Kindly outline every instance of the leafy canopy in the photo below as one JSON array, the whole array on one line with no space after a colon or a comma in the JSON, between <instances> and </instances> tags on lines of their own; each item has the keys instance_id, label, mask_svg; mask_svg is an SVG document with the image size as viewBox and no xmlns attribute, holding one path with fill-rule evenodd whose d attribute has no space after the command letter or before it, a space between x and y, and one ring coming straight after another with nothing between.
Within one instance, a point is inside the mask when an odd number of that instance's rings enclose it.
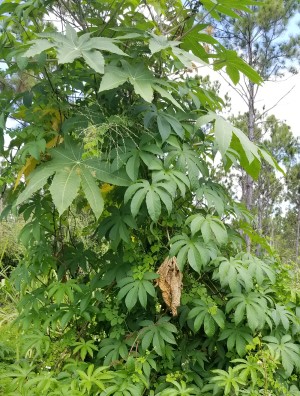
<instances>
[{"instance_id":1,"label":"leafy canopy","mask_svg":"<svg viewBox=\"0 0 300 396\"><path fill-rule=\"evenodd\" d=\"M19 237L26 250L17 267L12 271L11 280L19 299L19 336L16 355L10 359L1 375L1 393L18 395L158 395L287 394L300 388L296 375L300 367L298 302L278 293L280 275L288 285L289 277L274 258L259 259L243 252L244 243L238 229L250 216L215 179L213 161L220 152L225 169L238 162L252 177L257 177L263 160L278 167L267 151L249 141L245 135L221 116L223 101L203 83L196 72L207 65L226 71L234 84L243 74L259 85L261 78L234 51L226 49L212 35L205 17L219 18L222 14L239 19L240 11L248 12L256 2L251 0L227 1L150 1L62 2L32 0L14 3L4 0L0 6L1 21L0 48L1 59L7 66L0 77L18 80L17 89L6 86L0 91L1 111L0 120L1 142L1 151L9 170L1 178L8 205L2 215L3 219L12 210L15 216L23 216L26 223ZM163 277L157 270L167 257L173 258L171 270ZM59 19L59 25L46 21L52 15ZM18 122L14 128L9 127L11 118Z\"/></svg>"}]
</instances>

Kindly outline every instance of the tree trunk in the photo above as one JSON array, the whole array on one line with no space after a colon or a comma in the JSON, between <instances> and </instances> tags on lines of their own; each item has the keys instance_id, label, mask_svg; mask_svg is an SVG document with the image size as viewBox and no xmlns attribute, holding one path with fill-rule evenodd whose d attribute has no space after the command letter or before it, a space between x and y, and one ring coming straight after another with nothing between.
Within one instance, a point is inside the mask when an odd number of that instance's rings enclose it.
<instances>
[{"instance_id":1,"label":"tree trunk","mask_svg":"<svg viewBox=\"0 0 300 396\"><path fill-rule=\"evenodd\" d=\"M249 80L249 84L248 113L248 137L250 141L254 141L255 135L254 137L255 125L255 112L254 103L255 99L254 88L254 84ZM244 200L246 207L250 212L252 210L253 202L253 193L254 181L250 175L246 174L245 189L245 195ZM251 241L249 237L250 236L246 236L246 243L247 251L250 252L251 248Z\"/></svg>"},{"instance_id":2,"label":"tree trunk","mask_svg":"<svg viewBox=\"0 0 300 396\"><path fill-rule=\"evenodd\" d=\"M260 195L258 199L258 203L257 224L257 230L260 235L262 235L262 224L263 216L262 199ZM259 244L257 244L256 249L256 255L259 256L261 255L261 245Z\"/></svg>"}]
</instances>

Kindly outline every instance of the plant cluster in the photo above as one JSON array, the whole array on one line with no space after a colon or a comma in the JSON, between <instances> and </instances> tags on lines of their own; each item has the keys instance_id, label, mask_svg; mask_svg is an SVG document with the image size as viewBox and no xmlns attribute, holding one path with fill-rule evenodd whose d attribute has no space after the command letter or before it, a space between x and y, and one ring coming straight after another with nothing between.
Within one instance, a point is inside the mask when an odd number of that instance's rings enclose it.
<instances>
[{"instance_id":1,"label":"plant cluster","mask_svg":"<svg viewBox=\"0 0 300 396\"><path fill-rule=\"evenodd\" d=\"M3 156L16 153L10 168L15 174L14 187L9 183L8 205L3 217L11 210L26 220L19 238L27 250L10 278L20 296L18 323L20 327L14 350L7 342L0 358L7 363L0 368L2 393L15 396L56 395L176 396L181 395L299 395L300 335L297 292L291 302L290 273L273 258L260 259L243 251L244 241L239 231L249 218L249 213L229 196L225 188L213 179L213 163L219 152L226 170L238 162L253 178L258 176L262 160L280 169L266 150L253 144L243 132L216 113L222 110L222 100L213 92L203 88L196 74L203 67L225 68L234 84L242 73L258 84L262 80L234 51L228 50L210 35L205 19L209 13L214 19L223 14L239 18L239 11L247 11L253 0L204 0L200 3L192 1L114 1L31 1L18 2L3 1L0 6L2 18L1 55L8 67L4 74L30 79L11 101L4 88L0 98L3 105L2 126L11 137L8 148L4 146ZM63 32L46 22L46 15L59 18ZM21 128L5 129L7 117L17 119Z\"/></svg>"}]
</instances>

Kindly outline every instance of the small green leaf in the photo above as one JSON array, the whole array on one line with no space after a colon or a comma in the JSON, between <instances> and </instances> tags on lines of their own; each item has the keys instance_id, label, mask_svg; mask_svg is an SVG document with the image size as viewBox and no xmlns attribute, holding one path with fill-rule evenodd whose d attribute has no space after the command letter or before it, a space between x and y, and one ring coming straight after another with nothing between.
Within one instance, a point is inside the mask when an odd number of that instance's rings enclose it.
<instances>
[{"instance_id":1,"label":"small green leaf","mask_svg":"<svg viewBox=\"0 0 300 396\"><path fill-rule=\"evenodd\" d=\"M46 183L49 177L52 176L55 171L51 165L50 167L48 163L39 167L34 171L32 172L28 181L28 183L25 189L18 197L15 205L19 205L32 196L35 192L43 187Z\"/></svg>"},{"instance_id":2,"label":"small green leaf","mask_svg":"<svg viewBox=\"0 0 300 396\"><path fill-rule=\"evenodd\" d=\"M106 162L102 162L97 159L88 159L82 163L87 166L87 167L93 175L95 177L101 181L107 183L119 186L129 186L130 184L130 180L120 172L112 172L111 166L110 164Z\"/></svg>"},{"instance_id":3,"label":"small green leaf","mask_svg":"<svg viewBox=\"0 0 300 396\"><path fill-rule=\"evenodd\" d=\"M149 215L154 222L157 222L159 218L161 211L161 203L159 195L153 189L149 189L146 196L146 203Z\"/></svg>"},{"instance_id":4,"label":"small green leaf","mask_svg":"<svg viewBox=\"0 0 300 396\"><path fill-rule=\"evenodd\" d=\"M226 68L226 72L229 76L232 82L236 85L238 84L240 79L240 75L238 69L232 65L227 65Z\"/></svg>"},{"instance_id":5,"label":"small green leaf","mask_svg":"<svg viewBox=\"0 0 300 396\"><path fill-rule=\"evenodd\" d=\"M77 172L79 168L75 167L65 169L61 172L57 172L53 179L52 183L49 189L54 203L60 215L69 207L75 198L78 192L80 184L80 177Z\"/></svg>"},{"instance_id":6,"label":"small green leaf","mask_svg":"<svg viewBox=\"0 0 300 396\"><path fill-rule=\"evenodd\" d=\"M157 119L157 121L158 129L162 139L162 141L166 141L170 135L171 133L171 126L169 122L160 114L158 114Z\"/></svg>"},{"instance_id":7,"label":"small green leaf","mask_svg":"<svg viewBox=\"0 0 300 396\"><path fill-rule=\"evenodd\" d=\"M133 288L127 293L125 300L126 307L127 307L129 311L136 305L138 298L138 293L139 289L138 284L134 284Z\"/></svg>"},{"instance_id":8,"label":"small green leaf","mask_svg":"<svg viewBox=\"0 0 300 396\"><path fill-rule=\"evenodd\" d=\"M30 44L32 43L31 47L22 55L25 57L32 57L39 54L44 51L46 50L54 47L54 44L47 40L43 39L37 39L33 41Z\"/></svg>"},{"instance_id":9,"label":"small green leaf","mask_svg":"<svg viewBox=\"0 0 300 396\"><path fill-rule=\"evenodd\" d=\"M102 78L99 90L99 92L101 92L119 87L119 86L124 84L127 80L128 76L123 72L121 68L120 68L109 66L105 71L104 75Z\"/></svg>"},{"instance_id":10,"label":"small green leaf","mask_svg":"<svg viewBox=\"0 0 300 396\"><path fill-rule=\"evenodd\" d=\"M86 50L82 50L82 55L87 64L94 70L99 73L102 74L104 73L104 58L102 54L98 51L91 50L87 51Z\"/></svg>"},{"instance_id":11,"label":"small green leaf","mask_svg":"<svg viewBox=\"0 0 300 396\"><path fill-rule=\"evenodd\" d=\"M232 136L232 129L233 129L232 125L219 116L219 117L216 118L214 129L216 141L218 146L218 148L223 157L229 148Z\"/></svg>"},{"instance_id":12,"label":"small green leaf","mask_svg":"<svg viewBox=\"0 0 300 396\"><path fill-rule=\"evenodd\" d=\"M82 188L87 199L94 213L96 218L99 218L103 211L104 205L104 201L102 195L98 186L95 180L88 170L82 168L81 172L80 177L81 175L81 180Z\"/></svg>"}]
</instances>

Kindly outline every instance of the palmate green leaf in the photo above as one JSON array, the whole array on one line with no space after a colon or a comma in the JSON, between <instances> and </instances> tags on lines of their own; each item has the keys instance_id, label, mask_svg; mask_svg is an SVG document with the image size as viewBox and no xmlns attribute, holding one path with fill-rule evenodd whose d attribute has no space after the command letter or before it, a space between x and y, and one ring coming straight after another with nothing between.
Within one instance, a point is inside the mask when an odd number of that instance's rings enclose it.
<instances>
[{"instance_id":1,"label":"palmate green leaf","mask_svg":"<svg viewBox=\"0 0 300 396\"><path fill-rule=\"evenodd\" d=\"M189 312L187 319L194 319L193 328L194 332L198 332L203 325L204 327L204 331L208 337L213 336L216 330L216 325L221 328L224 328L225 322L225 316L223 312L215 305L211 303L207 303L201 300L196 300L192 303L196 306Z\"/></svg>"},{"instance_id":2,"label":"palmate green leaf","mask_svg":"<svg viewBox=\"0 0 300 396\"><path fill-rule=\"evenodd\" d=\"M235 11L241 10L249 13L253 12L249 6L253 5L260 5L261 3L254 1L242 1L244 2L234 0L229 2L226 0L219 0L217 3L213 0L204 0L203 4L207 11L211 12L211 16L217 20L220 18L219 13L223 14L232 18L237 19L241 18L241 14Z\"/></svg>"},{"instance_id":3,"label":"palmate green leaf","mask_svg":"<svg viewBox=\"0 0 300 396\"><path fill-rule=\"evenodd\" d=\"M234 258L230 258L229 261L226 257L222 257L215 260L218 264L217 272L218 276L214 275L220 280L222 287L229 285L231 292L240 292L242 287L244 287L246 291L250 291L253 287L252 273L244 266L242 261L238 259Z\"/></svg>"},{"instance_id":4,"label":"palmate green leaf","mask_svg":"<svg viewBox=\"0 0 300 396\"><path fill-rule=\"evenodd\" d=\"M161 96L167 99L177 107L182 109L182 107L173 97L168 91L167 89L171 89L169 84L154 78L153 74L149 70L143 63L131 64L127 62L123 61L121 67L117 67L112 65L106 66L104 75L101 81L99 92L102 92L116 88L122 85L126 82L132 84L136 94L140 95L146 102L152 102L153 98L153 90L157 91ZM182 128L180 124L176 119L172 119L173 127L178 131ZM162 85L166 88L163 88L159 85Z\"/></svg>"},{"instance_id":5,"label":"palmate green leaf","mask_svg":"<svg viewBox=\"0 0 300 396\"><path fill-rule=\"evenodd\" d=\"M232 324L227 324L221 333L219 340L222 341L227 339L227 350L231 351L235 349L239 356L242 357L246 354L246 346L252 342L253 338L253 333L248 327L244 327L240 326L237 327Z\"/></svg>"},{"instance_id":6,"label":"palmate green leaf","mask_svg":"<svg viewBox=\"0 0 300 396\"><path fill-rule=\"evenodd\" d=\"M162 169L162 163L158 156L162 156L163 154L162 150L155 144L153 144L151 140L143 138L138 145L130 139L124 140L124 146L111 151L111 156L113 159L112 166L112 170L119 170L125 166L126 173L132 181L136 181L138 178L141 163L143 162L150 170Z\"/></svg>"},{"instance_id":7,"label":"palmate green leaf","mask_svg":"<svg viewBox=\"0 0 300 396\"><path fill-rule=\"evenodd\" d=\"M196 272L200 273L203 266L205 266L214 255L215 251L209 245L202 242L197 236L191 238L185 234L181 234L173 237L170 242L171 246L169 254L170 257L177 256L177 263L180 271L183 271L184 266L187 260L189 264Z\"/></svg>"},{"instance_id":8,"label":"palmate green leaf","mask_svg":"<svg viewBox=\"0 0 300 396\"><path fill-rule=\"evenodd\" d=\"M200 176L208 176L208 171L206 163L200 158L198 153L185 143L181 145L178 141L173 142L174 138L171 145L167 147L168 154L165 160L165 166L169 167L172 165L176 167L176 170L178 170L185 174L186 173L190 181L191 188L197 190L199 187L199 180ZM171 142L170 137L167 141Z\"/></svg>"},{"instance_id":9,"label":"palmate green leaf","mask_svg":"<svg viewBox=\"0 0 300 396\"><path fill-rule=\"evenodd\" d=\"M225 207L225 203L229 200L224 190L221 186L216 183L202 179L200 179L200 186L196 192L196 196L199 201L203 201L203 197L206 201L208 209L212 208L214 207L220 217L224 213Z\"/></svg>"},{"instance_id":10,"label":"palmate green leaf","mask_svg":"<svg viewBox=\"0 0 300 396\"><path fill-rule=\"evenodd\" d=\"M119 185L129 185L129 179L111 171L110 164L101 162L97 159L92 159L82 160L82 150L72 142L68 142L65 147L56 148L51 150L52 160L37 168L30 176L28 185L25 189L19 196L16 202L17 206L29 198L46 184L50 176L55 175L52 181L50 189L53 201L58 210L60 215L69 207L77 195L80 185L82 185L84 193L96 217L100 216L103 210L103 199L100 191L96 183L96 179L112 184Z\"/></svg>"},{"instance_id":11,"label":"palmate green leaf","mask_svg":"<svg viewBox=\"0 0 300 396\"><path fill-rule=\"evenodd\" d=\"M239 377L243 379L245 381L250 380L253 387L256 385L259 377L263 379L265 374L264 369L259 363L255 357L251 356L247 356L247 358L245 359L235 359L231 361L234 363L240 363L233 368L238 372L239 372Z\"/></svg>"},{"instance_id":12,"label":"palmate green leaf","mask_svg":"<svg viewBox=\"0 0 300 396\"><path fill-rule=\"evenodd\" d=\"M129 311L136 305L138 300L142 306L142 307L146 309L148 296L147 295L154 297L156 294L153 284L151 280L155 279L159 276L154 273L146 272L141 279L134 279L131 275L123 279L118 282L118 286L120 290L118 294L118 299L122 300L125 296L125 304Z\"/></svg>"},{"instance_id":13,"label":"palmate green leaf","mask_svg":"<svg viewBox=\"0 0 300 396\"><path fill-rule=\"evenodd\" d=\"M191 50L195 55L207 63L208 55L205 49L202 44L202 42L207 42L206 38L207 34L206 33L204 38L203 33L199 33L208 26L208 24L196 24L184 37L181 46L184 50L189 51Z\"/></svg>"},{"instance_id":14,"label":"palmate green leaf","mask_svg":"<svg viewBox=\"0 0 300 396\"><path fill-rule=\"evenodd\" d=\"M72 346L74 346L73 354L75 354L78 352L80 352L80 356L83 362L88 354L93 359L94 351L98 351L98 349L96 345L94 345L95 340L90 340L86 341L82 338L80 338L80 341L74 343Z\"/></svg>"},{"instance_id":15,"label":"palmate green leaf","mask_svg":"<svg viewBox=\"0 0 300 396\"><path fill-rule=\"evenodd\" d=\"M158 112L157 115L157 123L160 135L161 135L163 141L167 140L170 135L172 129L175 133L175 134L182 138L183 138L184 134L184 130L180 122L172 115L165 112Z\"/></svg>"},{"instance_id":16,"label":"palmate green leaf","mask_svg":"<svg viewBox=\"0 0 300 396\"><path fill-rule=\"evenodd\" d=\"M166 344L177 344L173 333L177 333L177 329L173 324L169 323L170 317L164 316L155 323L151 321L147 320L143 321L139 323L142 328L140 331L141 341L141 346L144 351L148 350L151 344L159 356L163 356L166 348Z\"/></svg>"},{"instance_id":17,"label":"palmate green leaf","mask_svg":"<svg viewBox=\"0 0 300 396\"><path fill-rule=\"evenodd\" d=\"M266 336L262 339L267 342L266 344L270 351L274 354L275 358L281 359L282 364L287 376L291 375L295 366L298 370L300 367L300 346L294 343L290 335L286 334L279 340L278 338L271 336Z\"/></svg>"},{"instance_id":18,"label":"palmate green leaf","mask_svg":"<svg viewBox=\"0 0 300 396\"><path fill-rule=\"evenodd\" d=\"M193 236L200 231L205 242L207 243L214 239L219 245L226 243L228 238L226 229L224 225L220 219L216 217L209 215L205 217L199 214L198 215L194 215L187 217L186 224L190 223L191 233Z\"/></svg>"},{"instance_id":19,"label":"palmate green leaf","mask_svg":"<svg viewBox=\"0 0 300 396\"><path fill-rule=\"evenodd\" d=\"M100 237L106 236L107 239L111 241L113 249L116 249L121 241L121 240L126 243L130 243L130 237L131 233L128 231L131 229L137 229L137 225L135 221L128 208L124 207L118 208L113 207L108 209L111 215L103 220L99 225L98 229L98 233Z\"/></svg>"},{"instance_id":20,"label":"palmate green leaf","mask_svg":"<svg viewBox=\"0 0 300 396\"><path fill-rule=\"evenodd\" d=\"M66 33L65 35L58 33L49 33L47 32L39 34L39 36L48 38L48 40L42 39L32 40L32 47L24 53L25 58L37 55L44 51L53 47L57 50L57 57L58 63L64 64L65 63L72 63L74 60L82 57L91 68L97 72L103 74L105 61L101 51L105 51L124 56L127 56L121 49L116 46L114 39L103 37L97 37L91 38L89 33L86 33L78 37L77 33L74 28L67 23L66 26Z\"/></svg>"},{"instance_id":21,"label":"palmate green leaf","mask_svg":"<svg viewBox=\"0 0 300 396\"><path fill-rule=\"evenodd\" d=\"M234 293L229 295L231 297L226 306L226 312L229 313L234 309L234 317L235 325L239 325L242 321L242 320L246 319L248 325L252 331L263 328L266 321L268 307L266 298L259 294L254 292L251 292L247 294L238 293Z\"/></svg>"},{"instance_id":22,"label":"palmate green leaf","mask_svg":"<svg viewBox=\"0 0 300 396\"><path fill-rule=\"evenodd\" d=\"M103 390L106 388L108 383L110 383L113 378L113 376L112 372L107 372L105 371L109 368L107 367L99 367L95 369L93 364L90 364L88 367L86 372L82 370L77 370L78 373L80 378L82 391L87 391L88 393L89 394L93 386L95 385L98 389Z\"/></svg>"},{"instance_id":23,"label":"palmate green leaf","mask_svg":"<svg viewBox=\"0 0 300 396\"><path fill-rule=\"evenodd\" d=\"M241 72L253 82L257 84L262 83L262 79L260 75L242 59L239 57L235 51L226 49L222 46L218 46L218 51L217 58L214 62L213 67L214 65L214 70L220 70L224 67L229 68L230 72L229 76L232 80L235 85L237 80L237 72Z\"/></svg>"},{"instance_id":24,"label":"palmate green leaf","mask_svg":"<svg viewBox=\"0 0 300 396\"><path fill-rule=\"evenodd\" d=\"M119 340L118 340L114 338L107 338L102 340L100 344L100 348L97 357L99 359L103 359L104 357L103 364L105 365L109 365L113 362L118 361L120 358L125 359L128 357L128 347L126 343L125 343L123 339Z\"/></svg>"},{"instance_id":25,"label":"palmate green leaf","mask_svg":"<svg viewBox=\"0 0 300 396\"><path fill-rule=\"evenodd\" d=\"M215 140L218 148L223 158L226 153L230 145L232 139L232 135L234 127L227 121L223 117L219 116L214 113L210 111L205 115L199 118L196 123L197 126L200 127L215 120L214 126Z\"/></svg>"},{"instance_id":26,"label":"palmate green leaf","mask_svg":"<svg viewBox=\"0 0 300 396\"><path fill-rule=\"evenodd\" d=\"M215 122L215 135L216 143L226 163L226 170L229 169L233 162L232 156L239 161L242 167L255 179L258 177L261 166L261 158L264 158L264 154L259 151L259 147L254 144L241 130L233 126L227 121L220 116L217 115L213 116L213 112L211 112L206 115L199 118L195 124L199 127L214 120ZM268 163L272 163L272 166L276 167L275 162L270 161L269 156L266 156Z\"/></svg>"},{"instance_id":27,"label":"palmate green leaf","mask_svg":"<svg viewBox=\"0 0 300 396\"><path fill-rule=\"evenodd\" d=\"M171 47L175 47L179 45L181 43L178 41L169 41L166 36L162 36L162 35L159 36L152 33L150 33L151 39L150 37L149 44L149 48L151 52L152 55L163 50Z\"/></svg>"},{"instance_id":28,"label":"palmate green leaf","mask_svg":"<svg viewBox=\"0 0 300 396\"><path fill-rule=\"evenodd\" d=\"M242 263L248 265L248 269L251 274L256 280L256 282L260 285L267 279L273 284L275 283L276 275L274 269L269 265L265 262L257 257L250 255L252 254L246 253L241 253L236 257L244 262Z\"/></svg>"},{"instance_id":29,"label":"palmate green leaf","mask_svg":"<svg viewBox=\"0 0 300 396\"><path fill-rule=\"evenodd\" d=\"M173 168L166 169L162 165L157 172L153 172L152 179L154 183L159 183L160 185L163 183L167 183L169 193L174 199L176 195L176 188L178 188L180 192L182 197L184 197L186 193L186 189L190 187L190 183L188 177L184 173Z\"/></svg>"},{"instance_id":30,"label":"palmate green leaf","mask_svg":"<svg viewBox=\"0 0 300 396\"><path fill-rule=\"evenodd\" d=\"M291 312L287 310L284 306L279 304L275 304L275 308L271 310L270 316L273 320L276 326L282 325L287 332L291 324L295 321L295 315Z\"/></svg>"},{"instance_id":31,"label":"palmate green leaf","mask_svg":"<svg viewBox=\"0 0 300 396\"><path fill-rule=\"evenodd\" d=\"M229 367L228 372L224 370L218 369L212 370L213 373L218 374L211 378L211 382L216 383L220 388L224 389L224 395L228 395L233 394L238 395L239 393L239 389L240 389L239 385L245 385L245 381L242 378L238 377L236 372L233 367Z\"/></svg>"},{"instance_id":32,"label":"palmate green leaf","mask_svg":"<svg viewBox=\"0 0 300 396\"><path fill-rule=\"evenodd\" d=\"M131 199L131 210L133 217L136 217L144 200L146 200L146 205L149 215L154 222L157 222L160 216L161 212L161 201L163 202L169 213L172 208L171 206L173 197L172 193L174 189L169 183L155 183L151 184L146 180L142 180L130 186L126 191L124 196L124 200L125 204Z\"/></svg>"}]
</instances>

